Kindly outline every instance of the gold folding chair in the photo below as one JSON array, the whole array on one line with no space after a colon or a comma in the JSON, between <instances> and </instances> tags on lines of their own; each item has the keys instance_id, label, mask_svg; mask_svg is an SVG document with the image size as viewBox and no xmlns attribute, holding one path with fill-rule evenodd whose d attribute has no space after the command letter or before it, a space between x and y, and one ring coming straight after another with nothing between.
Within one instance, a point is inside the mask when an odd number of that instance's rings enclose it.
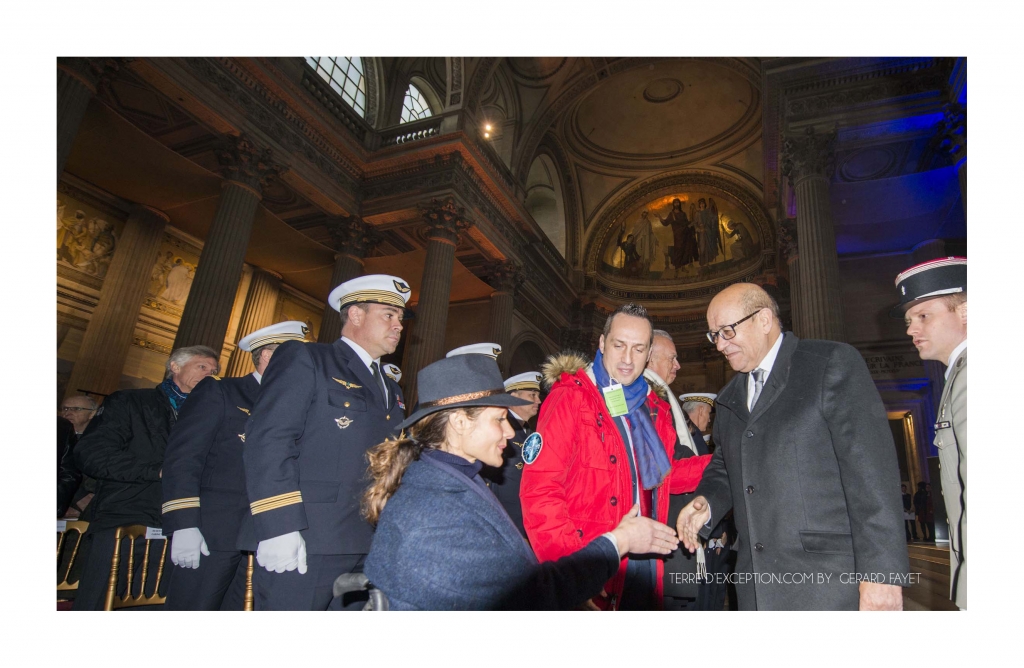
<instances>
[{"instance_id":1,"label":"gold folding chair","mask_svg":"<svg viewBox=\"0 0 1024 668\"><path fill-rule=\"evenodd\" d=\"M58 580L57 587L58 601L66 601L71 599L62 596L60 592L77 591L80 581L69 582L70 575L82 541L82 537L90 524L84 521L68 520L64 531L57 534L57 545L56 552ZM70 555L62 568L62 561L63 553L69 543L67 535L76 531L78 535Z\"/></svg>"},{"instance_id":2,"label":"gold folding chair","mask_svg":"<svg viewBox=\"0 0 1024 668\"><path fill-rule=\"evenodd\" d=\"M132 595L135 558L135 540L145 537L147 529L145 525L130 525L117 528L114 539L115 543L110 572L104 610L112 610L152 605L163 605L166 598L158 593L167 557L167 539L159 539L162 544L160 558L152 594L146 597L145 593L148 577L151 548L152 542L157 539L146 539L145 544L140 582L137 596ZM124 596L120 597L116 595L121 557L121 540L129 538L126 574L127 585Z\"/></svg>"},{"instance_id":3,"label":"gold folding chair","mask_svg":"<svg viewBox=\"0 0 1024 668\"><path fill-rule=\"evenodd\" d=\"M254 611L254 595L253 584L254 562L254 553L248 553L246 573L245 586L244 602L243 611Z\"/></svg>"}]
</instances>

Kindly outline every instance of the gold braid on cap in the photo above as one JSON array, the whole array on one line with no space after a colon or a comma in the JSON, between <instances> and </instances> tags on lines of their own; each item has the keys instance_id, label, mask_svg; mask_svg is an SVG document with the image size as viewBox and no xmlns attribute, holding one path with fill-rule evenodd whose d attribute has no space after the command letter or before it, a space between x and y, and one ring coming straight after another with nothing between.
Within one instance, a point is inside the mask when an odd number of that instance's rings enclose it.
<instances>
[{"instance_id":1,"label":"gold braid on cap","mask_svg":"<svg viewBox=\"0 0 1024 668\"><path fill-rule=\"evenodd\" d=\"M477 399L498 394L505 394L505 388L475 392L457 395L440 399L435 401L421 403L420 408L427 408L437 406L443 406Z\"/></svg>"}]
</instances>

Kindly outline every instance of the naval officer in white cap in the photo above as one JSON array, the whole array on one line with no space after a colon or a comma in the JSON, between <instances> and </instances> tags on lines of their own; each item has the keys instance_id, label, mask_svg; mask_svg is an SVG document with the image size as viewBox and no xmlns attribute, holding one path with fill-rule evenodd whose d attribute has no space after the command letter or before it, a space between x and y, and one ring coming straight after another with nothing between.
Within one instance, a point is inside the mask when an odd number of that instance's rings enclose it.
<instances>
[{"instance_id":1,"label":"naval officer in white cap","mask_svg":"<svg viewBox=\"0 0 1024 668\"><path fill-rule=\"evenodd\" d=\"M496 360L503 350L500 345L496 343L477 343L458 347L448 352L445 357L448 358L459 355L472 354L479 354L484 355Z\"/></svg>"},{"instance_id":2,"label":"naval officer in white cap","mask_svg":"<svg viewBox=\"0 0 1024 668\"><path fill-rule=\"evenodd\" d=\"M360 572L372 538L372 528L360 517L360 501L366 482L365 450L391 436L406 414L400 386L382 372L380 358L395 351L398 346L411 290L407 282L397 276L367 275L342 283L331 292L327 302L340 313L342 338L332 343L284 344L277 350L246 428L245 469L259 567L254 574L255 609L325 610L331 605L333 581L343 573Z\"/></svg>"},{"instance_id":3,"label":"naval officer in white cap","mask_svg":"<svg viewBox=\"0 0 1024 668\"><path fill-rule=\"evenodd\" d=\"M481 471L481 475L488 483L497 498L524 537L526 536L519 493L524 463L522 452L525 443L532 429L527 423L537 415L541 403L540 394L541 373L535 371L518 374L504 381L504 386L507 393L515 397L529 402L529 404L516 406L508 409L507 419L514 432L513 437L509 439L502 453L503 463L500 468L485 465Z\"/></svg>"},{"instance_id":4,"label":"naval officer in white cap","mask_svg":"<svg viewBox=\"0 0 1024 668\"><path fill-rule=\"evenodd\" d=\"M255 371L240 378L207 377L198 384L181 410L166 446L162 478L162 528L174 537L171 544L171 570L166 603L167 610L243 610L247 555L237 547L237 540L249 507L246 493L242 457L245 424L258 394L262 377L276 348L286 341L305 341L309 335L308 327L300 321L285 321L254 331L237 343L239 349L252 355Z\"/></svg>"}]
</instances>

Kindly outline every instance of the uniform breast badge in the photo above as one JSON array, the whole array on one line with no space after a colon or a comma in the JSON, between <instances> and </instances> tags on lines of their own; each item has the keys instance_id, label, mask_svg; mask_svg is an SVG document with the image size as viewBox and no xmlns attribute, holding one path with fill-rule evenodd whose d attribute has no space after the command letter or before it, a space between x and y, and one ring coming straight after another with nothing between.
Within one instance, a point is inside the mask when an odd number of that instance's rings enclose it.
<instances>
[{"instance_id":1,"label":"uniform breast badge","mask_svg":"<svg viewBox=\"0 0 1024 668\"><path fill-rule=\"evenodd\" d=\"M243 412L247 415L250 415L250 410L242 407L240 406L236 406L239 410Z\"/></svg>"},{"instance_id":2,"label":"uniform breast badge","mask_svg":"<svg viewBox=\"0 0 1024 668\"><path fill-rule=\"evenodd\" d=\"M332 377L332 379L340 384L347 389L359 389L363 386L356 384L347 381Z\"/></svg>"},{"instance_id":3,"label":"uniform breast badge","mask_svg":"<svg viewBox=\"0 0 1024 668\"><path fill-rule=\"evenodd\" d=\"M243 433L239 433L241 434L238 434L239 439L244 443L245 441L245 434Z\"/></svg>"},{"instance_id":4,"label":"uniform breast badge","mask_svg":"<svg viewBox=\"0 0 1024 668\"><path fill-rule=\"evenodd\" d=\"M345 416L335 419L335 421L340 429L345 429L353 423L352 419L346 416Z\"/></svg>"}]
</instances>

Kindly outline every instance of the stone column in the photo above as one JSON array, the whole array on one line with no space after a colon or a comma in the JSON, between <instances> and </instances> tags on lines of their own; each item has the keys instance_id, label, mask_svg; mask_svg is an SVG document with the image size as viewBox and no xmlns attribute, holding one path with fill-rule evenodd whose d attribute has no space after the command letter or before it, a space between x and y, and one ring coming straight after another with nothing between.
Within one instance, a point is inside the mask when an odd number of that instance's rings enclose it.
<instances>
[{"instance_id":1,"label":"stone column","mask_svg":"<svg viewBox=\"0 0 1024 668\"><path fill-rule=\"evenodd\" d=\"M273 324L281 283L281 276L273 272L254 267L252 277L246 297L238 329L238 341L254 331ZM236 347L223 375L229 377L239 377L251 373L255 370L250 353Z\"/></svg>"},{"instance_id":2,"label":"stone column","mask_svg":"<svg viewBox=\"0 0 1024 668\"><path fill-rule=\"evenodd\" d=\"M381 237L358 216L347 216L328 220L327 226L332 238L333 246L337 252L331 280L331 289L364 273L364 258L381 241ZM325 308L318 336L318 342L329 343L339 338L341 334L340 314L328 303Z\"/></svg>"},{"instance_id":3,"label":"stone column","mask_svg":"<svg viewBox=\"0 0 1024 668\"><path fill-rule=\"evenodd\" d=\"M119 58L92 58L73 57L57 59L57 177L59 178L69 155L81 121L85 114L89 102L96 93L100 84L131 59Z\"/></svg>"},{"instance_id":4,"label":"stone column","mask_svg":"<svg viewBox=\"0 0 1024 668\"><path fill-rule=\"evenodd\" d=\"M967 145L966 124L966 108L958 103L951 102L944 105L944 116L938 127L937 139L940 149L946 151L949 155L957 169L961 194L962 204L966 215L966 197L967 193L966 158Z\"/></svg>"},{"instance_id":5,"label":"stone column","mask_svg":"<svg viewBox=\"0 0 1024 668\"><path fill-rule=\"evenodd\" d=\"M67 387L67 396L79 394L79 389L108 395L119 388L122 373L131 344L140 309L164 235L165 226L168 221L166 214L146 206L136 205L132 210L117 244L101 289L98 302L87 327Z\"/></svg>"},{"instance_id":6,"label":"stone column","mask_svg":"<svg viewBox=\"0 0 1024 668\"><path fill-rule=\"evenodd\" d=\"M783 219L779 225L779 253L785 260L787 264L790 287L790 310L792 322L792 331L799 336L803 336L803 324L800 319L801 313L799 266L799 252L795 219Z\"/></svg>"},{"instance_id":7,"label":"stone column","mask_svg":"<svg viewBox=\"0 0 1024 668\"><path fill-rule=\"evenodd\" d=\"M222 349L233 302L263 185L267 180L280 172L280 168L270 162L270 149L258 149L247 137L227 137L217 154L226 179L213 223L205 240L189 295L185 305L174 343L175 348L193 345L206 345L218 351Z\"/></svg>"},{"instance_id":8,"label":"stone column","mask_svg":"<svg viewBox=\"0 0 1024 668\"><path fill-rule=\"evenodd\" d=\"M416 379L419 370L442 357L444 353L444 345L455 251L463 232L473 224L464 215L464 211L450 195L443 200L432 199L428 205L420 205L428 228L427 236L428 240L426 260L419 295L414 336L407 342L408 348L404 363L403 380L407 405L412 406L416 404Z\"/></svg>"},{"instance_id":9,"label":"stone column","mask_svg":"<svg viewBox=\"0 0 1024 668\"><path fill-rule=\"evenodd\" d=\"M495 263L488 268L488 281L495 291L491 296L491 306L489 328L489 340L502 346L503 354L498 357L498 364L503 374L507 373L512 351L508 349L511 341L515 291L522 281L522 273L520 268L514 261L504 261Z\"/></svg>"},{"instance_id":10,"label":"stone column","mask_svg":"<svg viewBox=\"0 0 1024 668\"><path fill-rule=\"evenodd\" d=\"M845 335L839 280L838 258L829 197L829 182L834 166L835 131L820 135L809 127L806 132L789 136L784 143L783 172L792 182L797 197L797 234L800 244L798 294L800 314L797 318L800 323L799 337L844 341Z\"/></svg>"}]
</instances>

